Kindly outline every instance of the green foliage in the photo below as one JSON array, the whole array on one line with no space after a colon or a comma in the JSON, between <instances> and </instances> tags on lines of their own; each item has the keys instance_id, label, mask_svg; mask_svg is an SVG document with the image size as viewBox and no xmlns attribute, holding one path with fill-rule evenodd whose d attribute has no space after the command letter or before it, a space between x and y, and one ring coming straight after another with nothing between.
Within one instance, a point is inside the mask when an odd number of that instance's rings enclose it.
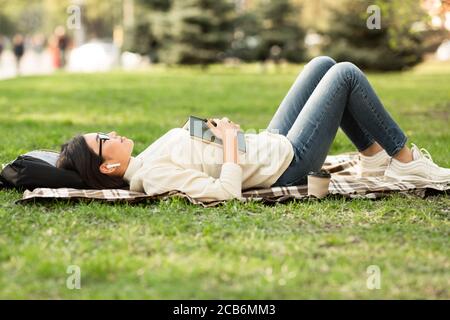
<instances>
[{"instance_id":1,"label":"green foliage","mask_svg":"<svg viewBox=\"0 0 450 320\"><path fill-rule=\"evenodd\" d=\"M45 11L47 10L40 1L36 0L25 1L25 0L10 1L4 0L0 0L0 35L2 34L11 37L16 33L28 34L32 34L39 32L53 31L54 27L51 23L56 21L50 18L50 13Z\"/></svg>"},{"instance_id":2,"label":"green foliage","mask_svg":"<svg viewBox=\"0 0 450 320\"><path fill-rule=\"evenodd\" d=\"M165 16L155 20L154 29L162 45L159 54L160 59L165 62L171 64L177 63L188 64L200 64L204 65L219 61L224 58L224 53L227 49L232 39L234 22L234 6L232 2L228 0L174 0L170 10Z\"/></svg>"},{"instance_id":3,"label":"green foliage","mask_svg":"<svg viewBox=\"0 0 450 320\"><path fill-rule=\"evenodd\" d=\"M138 0L134 2L135 6L135 10L134 14L135 25L132 29L125 30L126 34L125 41L123 49L126 50L149 56L152 62L159 62L158 56L158 52L164 40L157 37L155 34L153 25L159 21L159 17L167 12L170 8L172 0Z\"/></svg>"},{"instance_id":4,"label":"green foliage","mask_svg":"<svg viewBox=\"0 0 450 320\"><path fill-rule=\"evenodd\" d=\"M10 26L7 30L0 29L0 33L6 33L10 35L14 32L18 32L29 35L43 32L48 35L52 33L57 25L61 25L65 26L68 16L67 10L69 6L75 4L71 0L48 0L44 1L38 0L20 0L14 1L0 0L0 8L2 8L0 15L0 28L2 20L1 15L7 17L10 22ZM98 0L84 0L81 5L82 21L86 30L88 35L103 38L112 38L114 26L121 22L122 6L122 0L96 1Z\"/></svg>"},{"instance_id":5,"label":"green foliage","mask_svg":"<svg viewBox=\"0 0 450 320\"><path fill-rule=\"evenodd\" d=\"M0 12L0 35L7 35L12 36L15 32L15 28L13 23L9 17Z\"/></svg>"},{"instance_id":6,"label":"green foliage","mask_svg":"<svg viewBox=\"0 0 450 320\"><path fill-rule=\"evenodd\" d=\"M262 25L260 16L256 13L251 11L244 11L237 15L235 22L235 30L233 39L227 53L227 56L235 57L247 62L252 61L256 61L259 59L259 55L261 43L261 33Z\"/></svg>"},{"instance_id":7,"label":"green foliage","mask_svg":"<svg viewBox=\"0 0 450 320\"><path fill-rule=\"evenodd\" d=\"M82 21L89 37L104 38L112 39L114 27L122 24L122 17L123 13L122 8L123 4L123 0L110 0L106 1L90 0L84 0L81 7L82 11Z\"/></svg>"},{"instance_id":8,"label":"green foliage","mask_svg":"<svg viewBox=\"0 0 450 320\"><path fill-rule=\"evenodd\" d=\"M143 48L157 53L159 60L167 63L202 64L207 64L219 61L226 57L236 57L245 61L265 60L271 58L277 60L284 59L295 62L303 61L305 56L304 41L304 31L299 23L299 7L292 5L289 0L266 1L259 3L255 10L247 10L237 13L233 2L228 0L213 1L209 0L174 0L163 6L164 10L157 9L150 14L145 15L142 25L141 32L136 33L135 43L145 43ZM149 47L148 40L153 44Z\"/></svg>"},{"instance_id":9,"label":"green foliage","mask_svg":"<svg viewBox=\"0 0 450 320\"><path fill-rule=\"evenodd\" d=\"M293 62L299 62L304 60L305 56L304 39L305 33L299 22L300 12L300 8L294 5L288 0L265 0L257 3L255 11L244 11L239 14L235 22L235 35L231 47L228 52L230 56L236 57L245 61L260 61L271 59L277 61L284 59Z\"/></svg>"},{"instance_id":10,"label":"green foliage","mask_svg":"<svg viewBox=\"0 0 450 320\"><path fill-rule=\"evenodd\" d=\"M300 11L299 7L293 5L290 0L265 0L261 2L259 9L262 21L262 28L260 31L260 41L258 59L263 60L270 58L277 59L285 59L292 62L299 62L304 61L305 56L304 39L305 33L299 23Z\"/></svg>"},{"instance_id":11,"label":"green foliage","mask_svg":"<svg viewBox=\"0 0 450 320\"><path fill-rule=\"evenodd\" d=\"M149 10L168 11L170 8L173 0L135 0L135 4L139 6L140 4L141 8L144 8Z\"/></svg>"},{"instance_id":12,"label":"green foliage","mask_svg":"<svg viewBox=\"0 0 450 320\"><path fill-rule=\"evenodd\" d=\"M366 69L389 70L398 70L413 66L422 61L425 52L424 39L425 33L413 28L425 22L427 16L416 0L397 1L383 0L372 1L368 0L346 0L333 8L329 28L326 33L329 38L329 42L324 49L324 53L331 56L340 61L349 60ZM372 14L366 12L367 8L374 4L378 5L381 10L381 29L369 29L366 25L366 20Z\"/></svg>"}]
</instances>

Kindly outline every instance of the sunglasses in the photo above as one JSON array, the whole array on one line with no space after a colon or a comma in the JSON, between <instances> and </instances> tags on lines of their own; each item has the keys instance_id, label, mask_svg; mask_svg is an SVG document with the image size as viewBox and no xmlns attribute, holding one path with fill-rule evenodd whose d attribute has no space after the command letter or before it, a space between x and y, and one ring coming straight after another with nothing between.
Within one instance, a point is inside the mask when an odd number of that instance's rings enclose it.
<instances>
[{"instance_id":1,"label":"sunglasses","mask_svg":"<svg viewBox=\"0 0 450 320\"><path fill-rule=\"evenodd\" d=\"M97 133L96 140L99 144L99 157L102 158L102 148L103 142L110 139L109 135L104 133Z\"/></svg>"}]
</instances>

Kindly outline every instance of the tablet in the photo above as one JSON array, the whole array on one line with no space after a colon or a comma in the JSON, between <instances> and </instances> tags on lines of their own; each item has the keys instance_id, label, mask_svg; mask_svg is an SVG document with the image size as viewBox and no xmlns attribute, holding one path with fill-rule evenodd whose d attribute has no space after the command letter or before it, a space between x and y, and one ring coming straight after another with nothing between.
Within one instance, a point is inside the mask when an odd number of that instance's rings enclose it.
<instances>
[{"instance_id":1,"label":"tablet","mask_svg":"<svg viewBox=\"0 0 450 320\"><path fill-rule=\"evenodd\" d=\"M191 137L199 139L207 143L214 143L219 145L223 144L221 139L215 136L208 126L207 123L207 119L200 118L195 116L190 116L183 128L188 129ZM241 152L246 152L246 145L245 136L242 131L238 131L237 135L238 149Z\"/></svg>"}]
</instances>

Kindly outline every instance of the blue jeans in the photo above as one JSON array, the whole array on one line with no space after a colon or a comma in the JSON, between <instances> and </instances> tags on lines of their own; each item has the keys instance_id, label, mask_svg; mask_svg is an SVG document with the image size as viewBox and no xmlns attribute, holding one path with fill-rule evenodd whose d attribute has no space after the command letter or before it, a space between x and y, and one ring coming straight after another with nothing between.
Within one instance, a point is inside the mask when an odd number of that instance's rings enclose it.
<instances>
[{"instance_id":1,"label":"blue jeans","mask_svg":"<svg viewBox=\"0 0 450 320\"><path fill-rule=\"evenodd\" d=\"M347 62L337 63L329 57L322 56L313 59L305 66L279 107L271 121L267 129L284 135L291 141L294 151L294 157L290 165L272 186L285 186L302 184L306 183L307 174L311 171L319 171L323 163L340 126L359 151L366 149L376 141L384 148L389 155L394 155L404 147L407 138L385 109L362 71L352 63Z\"/></svg>"}]
</instances>

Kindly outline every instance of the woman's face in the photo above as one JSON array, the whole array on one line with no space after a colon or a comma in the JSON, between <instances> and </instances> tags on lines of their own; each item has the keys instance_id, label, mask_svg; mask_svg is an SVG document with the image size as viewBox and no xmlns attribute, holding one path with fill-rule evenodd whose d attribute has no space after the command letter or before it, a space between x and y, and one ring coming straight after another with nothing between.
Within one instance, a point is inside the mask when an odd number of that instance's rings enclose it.
<instances>
[{"instance_id":1,"label":"woman's face","mask_svg":"<svg viewBox=\"0 0 450 320\"><path fill-rule=\"evenodd\" d=\"M105 163L120 163L121 165L118 170L112 170L120 173L125 171L131 156L133 150L134 144L132 140L122 136L117 135L116 131L111 131L108 135L110 139L108 140L103 140L102 145L102 157ZM100 141L97 137L97 133L90 133L83 135L89 147L98 155L99 153Z\"/></svg>"}]
</instances>

